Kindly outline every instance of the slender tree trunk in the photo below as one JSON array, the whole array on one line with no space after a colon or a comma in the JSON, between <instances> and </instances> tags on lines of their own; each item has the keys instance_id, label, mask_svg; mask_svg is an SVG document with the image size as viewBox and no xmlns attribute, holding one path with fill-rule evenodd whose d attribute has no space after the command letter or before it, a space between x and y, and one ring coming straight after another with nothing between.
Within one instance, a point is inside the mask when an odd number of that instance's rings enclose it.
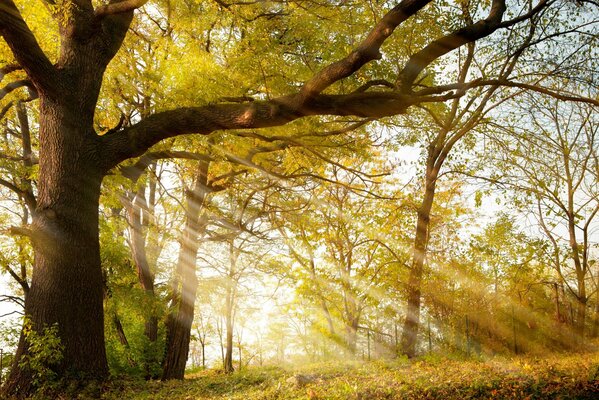
<instances>
[{"instance_id":1,"label":"slender tree trunk","mask_svg":"<svg viewBox=\"0 0 599 400\"><path fill-rule=\"evenodd\" d=\"M147 243L147 231L149 223L148 212L148 203L145 196L146 185L140 185L136 194L130 193L128 198L124 201L127 212L127 220L129 225L130 239L130 245L134 262L137 270L138 280L140 285L144 292L145 296L143 300L145 324L144 325L144 334L151 344L155 343L158 338L158 322L156 300L154 285L154 274L151 268L146 249ZM151 372L152 364L160 362L158 355L150 348L147 356L144 361L146 372L145 378L148 380L153 378L157 378L156 374Z\"/></svg>"},{"instance_id":2,"label":"slender tree trunk","mask_svg":"<svg viewBox=\"0 0 599 400\"><path fill-rule=\"evenodd\" d=\"M224 363L223 367L226 373L231 373L234 371L233 360L233 339L234 317L234 299L233 288L229 287L227 291L226 302L226 333L226 343ZM229 284L232 286L233 283Z\"/></svg>"},{"instance_id":3,"label":"slender tree trunk","mask_svg":"<svg viewBox=\"0 0 599 400\"><path fill-rule=\"evenodd\" d=\"M584 338L586 321L586 308L588 299L586 293L586 269L581 261L580 254L580 249L576 234L573 206L573 194L569 194L569 203L570 207L569 212L569 241L571 253L570 258L572 259L575 269L577 281L577 292L575 297L576 303L576 319L574 323L576 331L580 338L581 344L584 342ZM572 193L571 188L569 193Z\"/></svg>"},{"instance_id":4,"label":"slender tree trunk","mask_svg":"<svg viewBox=\"0 0 599 400\"><path fill-rule=\"evenodd\" d=\"M119 339L119 341L124 347L129 348L129 343L123 328L121 321L116 312L112 312L112 321L115 328L117 332L117 335Z\"/></svg>"},{"instance_id":5,"label":"slender tree trunk","mask_svg":"<svg viewBox=\"0 0 599 400\"><path fill-rule=\"evenodd\" d=\"M594 315L594 321L592 331L592 337L596 337L599 336L599 289L596 293L596 299Z\"/></svg>"},{"instance_id":6,"label":"slender tree trunk","mask_svg":"<svg viewBox=\"0 0 599 400\"><path fill-rule=\"evenodd\" d=\"M146 206L144 194L145 186L142 186L135 197L128 206L127 213L131 239L131 246L133 258L137 271L139 282L146 295L146 300L149 305L146 317L144 333L150 342L156 342L158 335L158 320L156 314L155 306L154 275L149 264L146 251L146 236L144 231L147 228L143 222L143 210Z\"/></svg>"},{"instance_id":7,"label":"slender tree trunk","mask_svg":"<svg viewBox=\"0 0 599 400\"><path fill-rule=\"evenodd\" d=\"M359 316L354 316L356 317L351 317L346 326L346 346L352 355L356 355L357 351L357 341L358 335L357 335L359 324Z\"/></svg>"},{"instance_id":8,"label":"slender tree trunk","mask_svg":"<svg viewBox=\"0 0 599 400\"><path fill-rule=\"evenodd\" d=\"M580 345L584 345L585 335L586 322L587 306L588 299L586 293L586 283L584 279L584 274L580 273L578 280L578 294L576 297L576 329L580 341Z\"/></svg>"},{"instance_id":9,"label":"slender tree trunk","mask_svg":"<svg viewBox=\"0 0 599 400\"><path fill-rule=\"evenodd\" d=\"M201 161L198 166L198 170L193 189L185 194L187 204L185 225L181 240L181 248L178 259L175 280L173 286L173 299L166 326L167 332L165 356L163 364L162 380L175 379L183 379L188 356L198 283L196 272L196 260L200 242L199 238L203 233L207 225L206 216L202 217L202 209L207 190L209 162Z\"/></svg>"},{"instance_id":10,"label":"slender tree trunk","mask_svg":"<svg viewBox=\"0 0 599 400\"><path fill-rule=\"evenodd\" d=\"M421 284L429 236L430 216L435 194L436 184L436 180L438 172L429 156L425 181L425 191L423 200L418 210L416 233L414 241L413 257L407 287L407 306L401 341L401 352L411 358L415 357L420 320L421 296Z\"/></svg>"},{"instance_id":11,"label":"slender tree trunk","mask_svg":"<svg viewBox=\"0 0 599 400\"><path fill-rule=\"evenodd\" d=\"M560 323L562 322L562 318L560 309L559 292L558 285L557 283L553 283L554 292L555 300L555 317L557 322Z\"/></svg>"},{"instance_id":12,"label":"slender tree trunk","mask_svg":"<svg viewBox=\"0 0 599 400\"><path fill-rule=\"evenodd\" d=\"M104 379L108 373L104 339L103 298L103 282L99 246L98 211L101 181L104 173L99 166L96 137L92 130L93 110L81 110L76 99L63 99L60 103L42 96L40 111L40 150L37 209L33 216L32 229L33 233L34 265L31 286L25 303L25 314L34 331L41 332L45 327L56 326L63 350L62 362L52 368L61 376L67 378L71 375L79 380L94 379ZM32 371L20 363L30 351L26 336L22 333L11 373L4 389L8 393L16 395L26 394L32 390L31 383Z\"/></svg>"},{"instance_id":13,"label":"slender tree trunk","mask_svg":"<svg viewBox=\"0 0 599 400\"><path fill-rule=\"evenodd\" d=\"M242 368L242 345L240 339L237 344L239 356L238 369L240 372Z\"/></svg>"},{"instance_id":14,"label":"slender tree trunk","mask_svg":"<svg viewBox=\"0 0 599 400\"><path fill-rule=\"evenodd\" d=\"M327 321L327 323L330 335L334 337L336 333L332 317L325 297L323 294L323 290L320 283L316 273L316 266L314 258L312 254L310 254L310 258L309 269L310 276L315 286L319 300L321 308ZM306 246L309 246L308 242Z\"/></svg>"}]
</instances>

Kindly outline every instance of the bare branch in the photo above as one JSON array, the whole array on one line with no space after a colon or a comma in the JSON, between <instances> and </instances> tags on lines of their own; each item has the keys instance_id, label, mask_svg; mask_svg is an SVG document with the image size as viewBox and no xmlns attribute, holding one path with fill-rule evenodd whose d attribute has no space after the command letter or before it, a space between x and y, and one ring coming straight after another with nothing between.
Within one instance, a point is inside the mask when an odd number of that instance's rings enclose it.
<instances>
[{"instance_id":1,"label":"bare branch","mask_svg":"<svg viewBox=\"0 0 599 400\"><path fill-rule=\"evenodd\" d=\"M16 296L4 295L0 295L0 302L4 302L7 301L12 302L24 308L24 300L21 298Z\"/></svg>"}]
</instances>

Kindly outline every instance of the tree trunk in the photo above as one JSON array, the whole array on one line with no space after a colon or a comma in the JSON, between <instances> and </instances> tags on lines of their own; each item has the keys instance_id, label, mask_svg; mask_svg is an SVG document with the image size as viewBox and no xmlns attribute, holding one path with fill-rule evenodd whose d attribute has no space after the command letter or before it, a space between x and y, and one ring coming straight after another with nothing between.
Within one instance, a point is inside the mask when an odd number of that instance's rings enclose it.
<instances>
[{"instance_id":1,"label":"tree trunk","mask_svg":"<svg viewBox=\"0 0 599 400\"><path fill-rule=\"evenodd\" d=\"M198 170L193 189L186 194L186 201L187 205L185 225L181 240L181 248L178 259L175 279L173 286L173 300L166 324L167 333L165 355L163 362L162 380L175 379L183 379L188 356L198 283L196 272L196 262L199 245L199 238L203 233L207 225L206 216L202 217L201 213L207 190L209 162L201 161L198 166Z\"/></svg>"},{"instance_id":2,"label":"tree trunk","mask_svg":"<svg viewBox=\"0 0 599 400\"><path fill-rule=\"evenodd\" d=\"M242 367L242 346L241 341L238 341L238 351L239 355L238 370L241 371Z\"/></svg>"},{"instance_id":3,"label":"tree trunk","mask_svg":"<svg viewBox=\"0 0 599 400\"><path fill-rule=\"evenodd\" d=\"M146 249L147 223L145 223L144 209L149 208L145 196L145 185L141 185L137 192L127 204L127 220L130 228L129 230L131 239L130 244L134 262L136 266L139 282L141 287L145 293L145 300L149 306L147 310L144 333L150 342L156 342L158 335L158 321L155 302L154 277L147 255Z\"/></svg>"},{"instance_id":4,"label":"tree trunk","mask_svg":"<svg viewBox=\"0 0 599 400\"><path fill-rule=\"evenodd\" d=\"M351 316L346 325L346 336L345 340L347 348L352 355L356 355L357 351L357 341L358 335L357 335L359 324L359 316Z\"/></svg>"},{"instance_id":5,"label":"tree trunk","mask_svg":"<svg viewBox=\"0 0 599 400\"><path fill-rule=\"evenodd\" d=\"M230 373L234 372L233 361L233 338L234 312L233 308L234 308L233 302L234 302L233 288L229 287L227 295L226 316L226 345L224 363L223 368L226 373Z\"/></svg>"},{"instance_id":6,"label":"tree trunk","mask_svg":"<svg viewBox=\"0 0 599 400\"><path fill-rule=\"evenodd\" d=\"M578 336L579 343L581 346L584 345L585 337L586 317L586 313L587 303L586 296L581 298L576 298L576 309L577 307L576 313L577 317L576 324L576 329Z\"/></svg>"},{"instance_id":7,"label":"tree trunk","mask_svg":"<svg viewBox=\"0 0 599 400\"><path fill-rule=\"evenodd\" d=\"M99 166L96 137L92 129L93 111L86 113L79 108L85 108L72 99L55 101L42 97L40 109L40 150L37 209L33 216L32 230L33 234L34 265L30 290L26 299L25 314L34 331L42 332L45 327L56 326L63 350L62 361L51 368L61 377L73 377L79 380L104 379L108 373L104 339L103 298L103 280L101 266L99 244L98 211L101 181L104 173ZM26 335L22 334L19 342L14 364L4 390L10 394L21 396L33 390L31 379L36 372L22 365L23 356L29 354L30 350Z\"/></svg>"},{"instance_id":8,"label":"tree trunk","mask_svg":"<svg viewBox=\"0 0 599 400\"><path fill-rule=\"evenodd\" d=\"M407 289L407 306L401 341L401 352L410 358L416 357L417 338L420 322L421 294L421 284L429 236L430 214L435 196L436 180L438 172L434 167L429 155L425 183L425 191L423 200L418 210L417 224L414 245L412 264L408 280Z\"/></svg>"},{"instance_id":9,"label":"tree trunk","mask_svg":"<svg viewBox=\"0 0 599 400\"><path fill-rule=\"evenodd\" d=\"M560 308L559 291L557 282L556 281L553 285L555 301L555 314L556 322L561 324L562 320L561 312Z\"/></svg>"},{"instance_id":10,"label":"tree trunk","mask_svg":"<svg viewBox=\"0 0 599 400\"><path fill-rule=\"evenodd\" d=\"M599 291L597 291L596 296L597 297L595 305L594 317L594 321L592 331L592 337L597 338L599 335Z\"/></svg>"}]
</instances>

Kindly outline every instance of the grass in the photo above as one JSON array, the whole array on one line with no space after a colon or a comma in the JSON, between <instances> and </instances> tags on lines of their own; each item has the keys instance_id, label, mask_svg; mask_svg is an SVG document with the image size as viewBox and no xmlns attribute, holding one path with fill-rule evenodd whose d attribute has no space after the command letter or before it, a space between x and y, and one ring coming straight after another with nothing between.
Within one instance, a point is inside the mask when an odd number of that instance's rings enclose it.
<instances>
[{"instance_id":1,"label":"grass","mask_svg":"<svg viewBox=\"0 0 599 400\"><path fill-rule=\"evenodd\" d=\"M484 399L599 399L599 353L562 356L555 355L544 358L519 357L473 361L453 360L441 357L424 359L412 362L402 361L377 361L365 363L349 362L308 365L300 367L257 367L226 375L211 371L205 371L194 374L184 381L166 382L113 382L103 398L107 400L144 399L198 400L205 399L253 400L328 399ZM288 379L298 373L313 376L314 381L305 385L299 385Z\"/></svg>"}]
</instances>

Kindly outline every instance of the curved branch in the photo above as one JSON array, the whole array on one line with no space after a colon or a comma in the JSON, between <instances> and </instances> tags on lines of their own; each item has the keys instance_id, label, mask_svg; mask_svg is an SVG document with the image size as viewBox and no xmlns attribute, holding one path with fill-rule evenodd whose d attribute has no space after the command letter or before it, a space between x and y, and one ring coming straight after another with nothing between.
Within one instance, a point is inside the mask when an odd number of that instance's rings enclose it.
<instances>
[{"instance_id":1,"label":"curved branch","mask_svg":"<svg viewBox=\"0 0 599 400\"><path fill-rule=\"evenodd\" d=\"M37 88L49 90L54 86L55 78L54 80L55 69L39 45L35 37L25 22L16 6L12 0L0 0L0 32L10 48L17 62L24 70Z\"/></svg>"},{"instance_id":2,"label":"curved branch","mask_svg":"<svg viewBox=\"0 0 599 400\"><path fill-rule=\"evenodd\" d=\"M17 101L11 101L5 105L1 110L0 108L0 119L1 121L11 108L19 102L22 103L27 103L35 100L38 99L38 94L36 90L30 88L29 93L30 96L26 99Z\"/></svg>"},{"instance_id":3,"label":"curved branch","mask_svg":"<svg viewBox=\"0 0 599 400\"><path fill-rule=\"evenodd\" d=\"M376 59L381 59L380 48L385 41L400 24L428 4L432 0L405 0L393 8L376 24L374 28L364 40L359 45L356 49L343 59L329 65L313 76L310 80L305 83L300 92L302 97L306 99L315 96L337 81L351 75L367 63Z\"/></svg>"},{"instance_id":4,"label":"curved branch","mask_svg":"<svg viewBox=\"0 0 599 400\"><path fill-rule=\"evenodd\" d=\"M6 75L18 70L22 70L23 69L20 65L16 63L11 63L13 64L8 64L1 68L0 69L0 80L2 80L5 76Z\"/></svg>"},{"instance_id":5,"label":"curved branch","mask_svg":"<svg viewBox=\"0 0 599 400\"><path fill-rule=\"evenodd\" d=\"M493 0L489 15L484 19L460 29L434 41L418 52L411 56L401 72L399 78L399 86L403 92L410 92L413 84L419 74L429 65L435 60L442 56L463 45L477 40L487 36L496 31L501 25L502 18L506 9L505 0Z\"/></svg>"},{"instance_id":6,"label":"curved branch","mask_svg":"<svg viewBox=\"0 0 599 400\"><path fill-rule=\"evenodd\" d=\"M136 124L121 131L107 136L102 136L105 167L107 171L126 159L139 156L153 145L164 139L185 134L201 134L205 135L217 130L246 129L280 126L302 117L316 115L355 116L369 118L379 118L404 113L409 106L423 101L443 101L444 97L430 97L406 96L396 92L366 92L344 95L319 95L304 104L300 94L279 97L268 101L254 101L249 103L237 104L228 103L178 109L161 112L150 116Z\"/></svg>"},{"instance_id":7,"label":"curved branch","mask_svg":"<svg viewBox=\"0 0 599 400\"><path fill-rule=\"evenodd\" d=\"M19 88L23 87L27 87L31 89L31 90L35 90L31 81L27 79L23 79L25 80L20 80L12 82L0 89L0 100L1 100L10 93Z\"/></svg>"}]
</instances>

